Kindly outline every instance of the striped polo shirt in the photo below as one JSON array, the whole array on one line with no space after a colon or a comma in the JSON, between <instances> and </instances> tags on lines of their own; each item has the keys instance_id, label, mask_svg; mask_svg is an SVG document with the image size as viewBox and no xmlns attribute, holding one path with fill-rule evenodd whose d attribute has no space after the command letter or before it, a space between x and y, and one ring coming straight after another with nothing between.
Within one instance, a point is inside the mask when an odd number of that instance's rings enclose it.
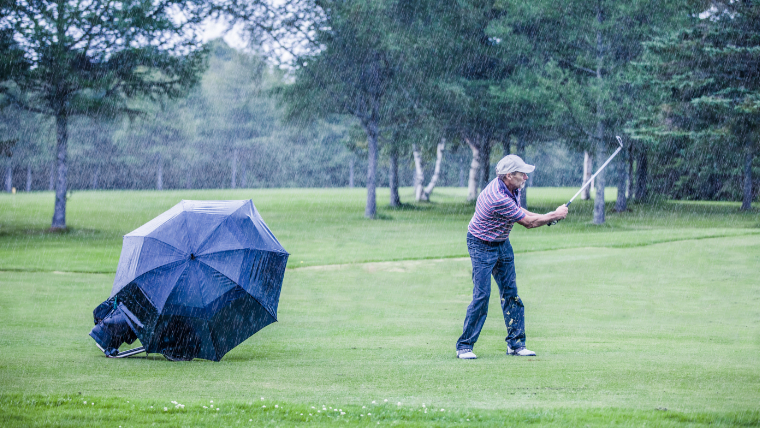
<instances>
[{"instance_id":1,"label":"striped polo shirt","mask_svg":"<svg viewBox=\"0 0 760 428\"><path fill-rule=\"evenodd\" d=\"M526 215L520 207L519 196L519 189L515 189L514 196L500 179L494 178L482 191L478 197L475 212L468 226L469 233L482 240L499 242L507 240L514 223L522 219Z\"/></svg>"}]
</instances>

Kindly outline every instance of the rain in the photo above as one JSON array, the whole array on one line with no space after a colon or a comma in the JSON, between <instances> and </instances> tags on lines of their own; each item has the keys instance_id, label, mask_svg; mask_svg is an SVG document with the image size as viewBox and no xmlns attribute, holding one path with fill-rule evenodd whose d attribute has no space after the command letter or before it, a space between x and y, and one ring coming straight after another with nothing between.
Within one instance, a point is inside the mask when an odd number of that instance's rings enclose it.
<instances>
[{"instance_id":1,"label":"rain","mask_svg":"<svg viewBox=\"0 0 760 428\"><path fill-rule=\"evenodd\" d=\"M467 186L470 202L493 176L489 166L503 154L513 153L546 165L527 186L571 186L590 176L615 147L614 135L625 134L625 151L613 166L595 180L594 186L617 187L615 211L626 211L628 200L646 201L655 195L684 200L741 200L744 211L750 209L758 190L753 174L757 144L757 46L741 34L754 34L753 7L715 1L703 10L693 11L677 1L668 13L652 3L629 6L575 2L556 9L510 4L448 6L422 2L324 3L299 0L270 4L254 2L209 2L195 9L192 2L176 2L176 10L151 15L135 27L118 21L91 23L117 12L96 2L64 3L65 29L30 17L48 10L47 20L59 15L54 2L20 2L16 7L6 6L3 21L3 187L5 192L55 190L57 203L52 228L65 228L65 194L76 190L307 187L367 187L366 217L376 217L375 187L389 185L391 206L399 206L398 186L414 185L416 201L428 199L435 186ZM593 223L605 223L602 197L595 204ZM701 36L703 43L687 55L684 47ZM49 57L48 45L66 52Z\"/></svg>"},{"instance_id":2,"label":"rain","mask_svg":"<svg viewBox=\"0 0 760 428\"><path fill-rule=\"evenodd\" d=\"M606 424L623 419L656 425L701 414L707 423L758 424L760 364L757 352L760 245L760 2L753 0L595 1L265 0L0 0L0 405L23 426L57 423L85 413L83 425L131 426L156 422L179 425L432 424Z\"/></svg>"}]
</instances>

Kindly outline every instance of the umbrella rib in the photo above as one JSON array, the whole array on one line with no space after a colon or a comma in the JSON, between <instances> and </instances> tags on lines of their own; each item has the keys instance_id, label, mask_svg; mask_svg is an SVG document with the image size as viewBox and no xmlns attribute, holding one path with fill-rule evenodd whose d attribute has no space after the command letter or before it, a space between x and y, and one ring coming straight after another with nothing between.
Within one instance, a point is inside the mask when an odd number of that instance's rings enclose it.
<instances>
[{"instance_id":1,"label":"umbrella rib","mask_svg":"<svg viewBox=\"0 0 760 428\"><path fill-rule=\"evenodd\" d=\"M164 265L158 266L147 271L137 276L128 282L133 282L139 278L144 276L156 270L157 269L165 267L175 263L177 263L177 266L187 262L184 260L179 260ZM154 307L158 307L157 302L154 302L146 293L146 297L150 303L154 305ZM177 278L181 277L182 274L187 267L186 265L183 270ZM161 305L162 308L165 303L165 300ZM176 281L174 285L176 286ZM168 293L167 296L168 299Z\"/></svg>"},{"instance_id":2,"label":"umbrella rib","mask_svg":"<svg viewBox=\"0 0 760 428\"><path fill-rule=\"evenodd\" d=\"M162 243L172 248L186 256L187 252L178 248L175 246L169 243L157 238L149 236L146 236L142 238L145 239L151 239Z\"/></svg>"},{"instance_id":3,"label":"umbrella rib","mask_svg":"<svg viewBox=\"0 0 760 428\"><path fill-rule=\"evenodd\" d=\"M239 286L238 282L239 281L232 278L210 265L206 263L202 260L199 257L198 261L206 266L212 270L218 273L227 278L234 283Z\"/></svg>"},{"instance_id":4,"label":"umbrella rib","mask_svg":"<svg viewBox=\"0 0 760 428\"><path fill-rule=\"evenodd\" d=\"M188 214L187 216L187 214L183 216L183 229L186 234L187 240L188 245L190 246L190 251L192 252L196 249L192 248L190 237L188 232L189 232L187 221ZM184 211L185 201L186 200L182 200L183 208Z\"/></svg>"},{"instance_id":5,"label":"umbrella rib","mask_svg":"<svg viewBox=\"0 0 760 428\"><path fill-rule=\"evenodd\" d=\"M246 208L251 208L250 211L245 213L245 214L251 221L254 227L258 232L266 235L270 238L282 249L285 254L289 254L284 249L281 244L270 230L269 230L264 221L256 210L251 200L249 200L250 207L246 203L233 213L233 214L237 212ZM263 231L258 227L259 225L258 219L264 227Z\"/></svg>"},{"instance_id":6,"label":"umbrella rib","mask_svg":"<svg viewBox=\"0 0 760 428\"><path fill-rule=\"evenodd\" d=\"M198 259L202 263L209 268L214 271L229 279L237 286L242 288L238 282L215 268ZM276 315L273 315L269 309L260 301L254 296L247 292L246 293L253 299L272 316L276 321L277 319Z\"/></svg>"},{"instance_id":7,"label":"umbrella rib","mask_svg":"<svg viewBox=\"0 0 760 428\"><path fill-rule=\"evenodd\" d=\"M199 254L201 253L201 249L211 238L214 234L222 225L226 221L228 217L226 217L210 232L206 238L205 240L200 243L195 251Z\"/></svg>"},{"instance_id":8,"label":"umbrella rib","mask_svg":"<svg viewBox=\"0 0 760 428\"><path fill-rule=\"evenodd\" d=\"M213 271L216 272L231 281L235 286L240 287L240 286L236 280L231 278L217 269L211 266L204 262L200 259L197 259L199 262L206 266ZM201 293L204 291L200 289ZM205 295L204 297L204 302L205 300Z\"/></svg>"},{"instance_id":9,"label":"umbrella rib","mask_svg":"<svg viewBox=\"0 0 760 428\"><path fill-rule=\"evenodd\" d=\"M263 231L259 229L256 219L258 216L258 218L264 226L263 232L267 235L279 246L284 249L281 244L271 231L269 230L264 221L253 205L251 200L251 208L250 214L246 213L246 214L251 220L254 225L255 229L260 233ZM245 207L244 205L241 209Z\"/></svg>"}]
</instances>

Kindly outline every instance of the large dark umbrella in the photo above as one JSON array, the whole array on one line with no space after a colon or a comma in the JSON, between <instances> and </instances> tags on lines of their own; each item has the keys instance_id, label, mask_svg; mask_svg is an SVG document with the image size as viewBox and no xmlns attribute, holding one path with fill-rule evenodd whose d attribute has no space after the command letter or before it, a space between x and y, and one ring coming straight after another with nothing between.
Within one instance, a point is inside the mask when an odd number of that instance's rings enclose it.
<instances>
[{"instance_id":1,"label":"large dark umbrella","mask_svg":"<svg viewBox=\"0 0 760 428\"><path fill-rule=\"evenodd\" d=\"M111 295L126 314L147 353L161 353L172 359L201 358L218 361L229 351L262 328L276 321L278 302L288 255L261 218L251 201L184 201L124 237L123 246Z\"/></svg>"}]
</instances>

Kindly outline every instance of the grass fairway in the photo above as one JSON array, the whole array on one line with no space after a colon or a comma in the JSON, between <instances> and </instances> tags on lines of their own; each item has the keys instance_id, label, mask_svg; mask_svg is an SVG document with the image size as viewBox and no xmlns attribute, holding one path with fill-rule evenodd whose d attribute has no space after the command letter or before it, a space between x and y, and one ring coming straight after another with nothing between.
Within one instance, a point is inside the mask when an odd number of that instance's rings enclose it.
<instances>
[{"instance_id":1,"label":"grass fairway","mask_svg":"<svg viewBox=\"0 0 760 428\"><path fill-rule=\"evenodd\" d=\"M757 212L739 213L738 204L662 202L653 206L633 206L629 213L609 213L607 226L590 226L591 202L573 203L570 218L555 227L526 230L517 225L513 234L520 294L525 303L528 346L539 354L534 358L505 357L505 329L496 292L492 298L490 315L476 347L477 361L455 360L454 347L472 291L464 234L474 206L463 203L463 189L435 189L434 203L391 209L381 204L379 221L363 220L364 190L330 189L163 192L79 192L69 199L68 233L46 233L52 213L52 193L0 195L0 426L303 426L307 425L494 426L760 426L760 219ZM92 325L91 310L109 295L121 247L121 236L183 199L237 199L252 198L268 225L291 254L280 301L279 320L234 349L219 364L202 360L174 364L159 356L106 360L87 335ZM529 189L531 211L549 211L573 195L573 189ZM403 189L402 200L412 200L411 189ZM387 188L377 198L387 201Z\"/></svg>"}]
</instances>

